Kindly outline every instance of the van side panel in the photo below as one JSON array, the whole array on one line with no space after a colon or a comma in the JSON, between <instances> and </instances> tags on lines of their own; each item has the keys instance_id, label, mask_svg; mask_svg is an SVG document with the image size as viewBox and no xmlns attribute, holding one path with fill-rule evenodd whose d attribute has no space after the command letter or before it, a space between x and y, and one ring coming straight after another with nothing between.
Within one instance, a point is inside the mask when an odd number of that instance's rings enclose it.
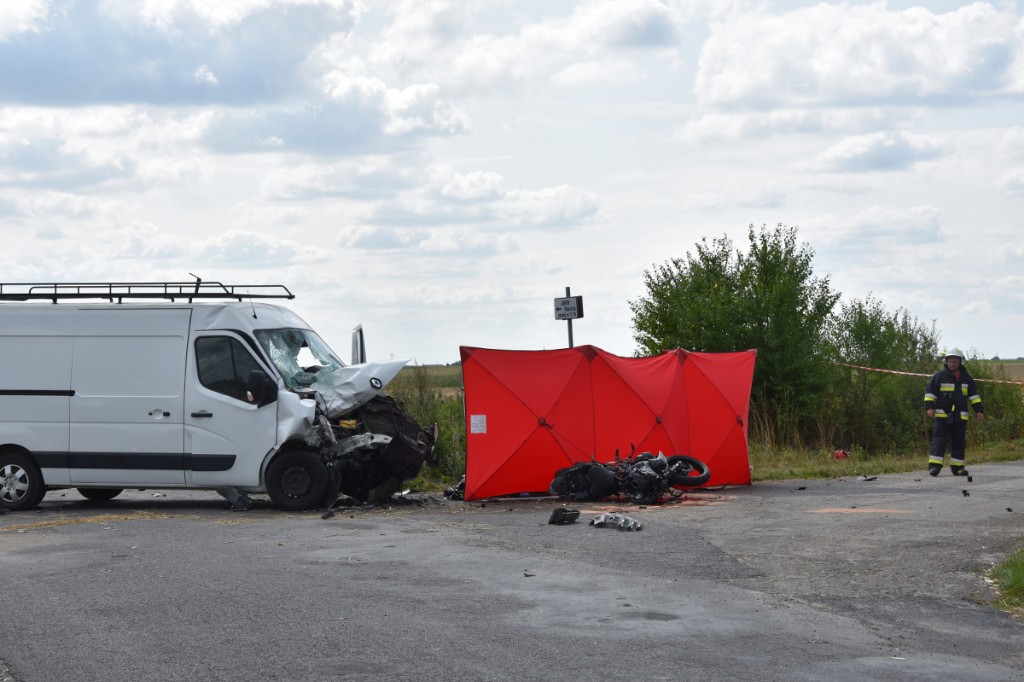
<instances>
[{"instance_id":1,"label":"van side panel","mask_svg":"<svg viewBox=\"0 0 1024 682\"><path fill-rule=\"evenodd\" d=\"M74 393L70 401L70 444L68 457L71 482L76 485L147 485L184 486L184 383L186 348L190 311L184 308L122 310L114 309L80 310L74 347L71 383Z\"/></svg>"},{"instance_id":2,"label":"van side panel","mask_svg":"<svg viewBox=\"0 0 1024 682\"><path fill-rule=\"evenodd\" d=\"M67 456L69 440L69 411L72 337L61 335L60 323L53 325L48 331L52 336L41 335L35 316L5 315L0 338L0 446L14 445L31 452L41 468L44 479L50 485L68 484Z\"/></svg>"}]
</instances>

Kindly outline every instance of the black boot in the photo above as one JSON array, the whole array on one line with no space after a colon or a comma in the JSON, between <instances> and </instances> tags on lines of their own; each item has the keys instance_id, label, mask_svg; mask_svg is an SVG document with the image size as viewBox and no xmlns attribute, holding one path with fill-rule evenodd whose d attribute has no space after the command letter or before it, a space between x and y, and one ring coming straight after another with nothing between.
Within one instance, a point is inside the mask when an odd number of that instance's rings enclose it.
<instances>
[{"instance_id":1,"label":"black boot","mask_svg":"<svg viewBox=\"0 0 1024 682\"><path fill-rule=\"evenodd\" d=\"M934 477L939 475L940 471L941 473L942 465L940 464L936 464L932 463L934 464L929 464L928 471L929 474Z\"/></svg>"},{"instance_id":2,"label":"black boot","mask_svg":"<svg viewBox=\"0 0 1024 682\"><path fill-rule=\"evenodd\" d=\"M966 470L964 466L951 465L951 471L954 476L968 476L970 473Z\"/></svg>"}]
</instances>

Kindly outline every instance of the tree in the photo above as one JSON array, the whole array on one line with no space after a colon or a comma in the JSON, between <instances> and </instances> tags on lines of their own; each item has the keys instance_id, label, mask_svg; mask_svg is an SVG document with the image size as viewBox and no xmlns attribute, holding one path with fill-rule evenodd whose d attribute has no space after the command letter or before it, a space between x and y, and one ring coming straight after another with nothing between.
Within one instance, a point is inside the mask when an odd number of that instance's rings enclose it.
<instances>
[{"instance_id":1,"label":"tree","mask_svg":"<svg viewBox=\"0 0 1024 682\"><path fill-rule=\"evenodd\" d=\"M837 402L843 408L827 422L834 424L834 431L830 436L833 443L849 447L858 446L873 452L902 449L920 444L923 380L917 377L850 369L835 386ZM927 374L933 372L938 350L938 335L933 321L931 326L921 323L906 310L887 311L881 302L869 295L864 301L856 300L842 304L838 313L830 319L828 334L836 362L859 366Z\"/></svg>"},{"instance_id":2,"label":"tree","mask_svg":"<svg viewBox=\"0 0 1024 682\"><path fill-rule=\"evenodd\" d=\"M694 254L687 253L685 259L674 258L644 273L646 295L630 303L638 354L653 354L675 347L708 352L723 352L755 348L759 351L752 393L753 404L762 421L761 426L788 440L800 439L802 430L811 425L818 412L819 404L834 372L822 356L826 346L825 327L839 294L832 291L828 279L814 277L812 268L813 250L806 244L797 244L797 228L778 225L773 229L748 227L749 250L745 253L735 249L727 237L699 243Z\"/></svg>"}]
</instances>

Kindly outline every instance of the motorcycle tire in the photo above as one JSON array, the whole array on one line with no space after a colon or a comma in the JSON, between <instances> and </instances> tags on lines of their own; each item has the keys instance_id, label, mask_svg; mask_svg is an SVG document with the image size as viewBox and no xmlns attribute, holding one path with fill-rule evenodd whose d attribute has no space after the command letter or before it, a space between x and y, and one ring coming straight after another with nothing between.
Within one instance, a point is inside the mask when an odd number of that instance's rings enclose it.
<instances>
[{"instance_id":1,"label":"motorcycle tire","mask_svg":"<svg viewBox=\"0 0 1024 682\"><path fill-rule=\"evenodd\" d=\"M711 474L708 465L696 458L682 455L668 456L669 478L670 484L675 487L698 487L708 482Z\"/></svg>"}]
</instances>

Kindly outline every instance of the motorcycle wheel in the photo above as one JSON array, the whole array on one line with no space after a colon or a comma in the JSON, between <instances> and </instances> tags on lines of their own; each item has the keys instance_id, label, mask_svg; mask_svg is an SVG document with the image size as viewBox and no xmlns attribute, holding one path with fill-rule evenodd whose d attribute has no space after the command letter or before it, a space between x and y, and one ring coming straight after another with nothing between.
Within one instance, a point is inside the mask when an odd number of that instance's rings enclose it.
<instances>
[{"instance_id":1,"label":"motorcycle wheel","mask_svg":"<svg viewBox=\"0 0 1024 682\"><path fill-rule=\"evenodd\" d=\"M668 457L669 480L671 485L677 487L696 487L707 483L710 477L710 470L705 463L696 458L682 455Z\"/></svg>"}]
</instances>

